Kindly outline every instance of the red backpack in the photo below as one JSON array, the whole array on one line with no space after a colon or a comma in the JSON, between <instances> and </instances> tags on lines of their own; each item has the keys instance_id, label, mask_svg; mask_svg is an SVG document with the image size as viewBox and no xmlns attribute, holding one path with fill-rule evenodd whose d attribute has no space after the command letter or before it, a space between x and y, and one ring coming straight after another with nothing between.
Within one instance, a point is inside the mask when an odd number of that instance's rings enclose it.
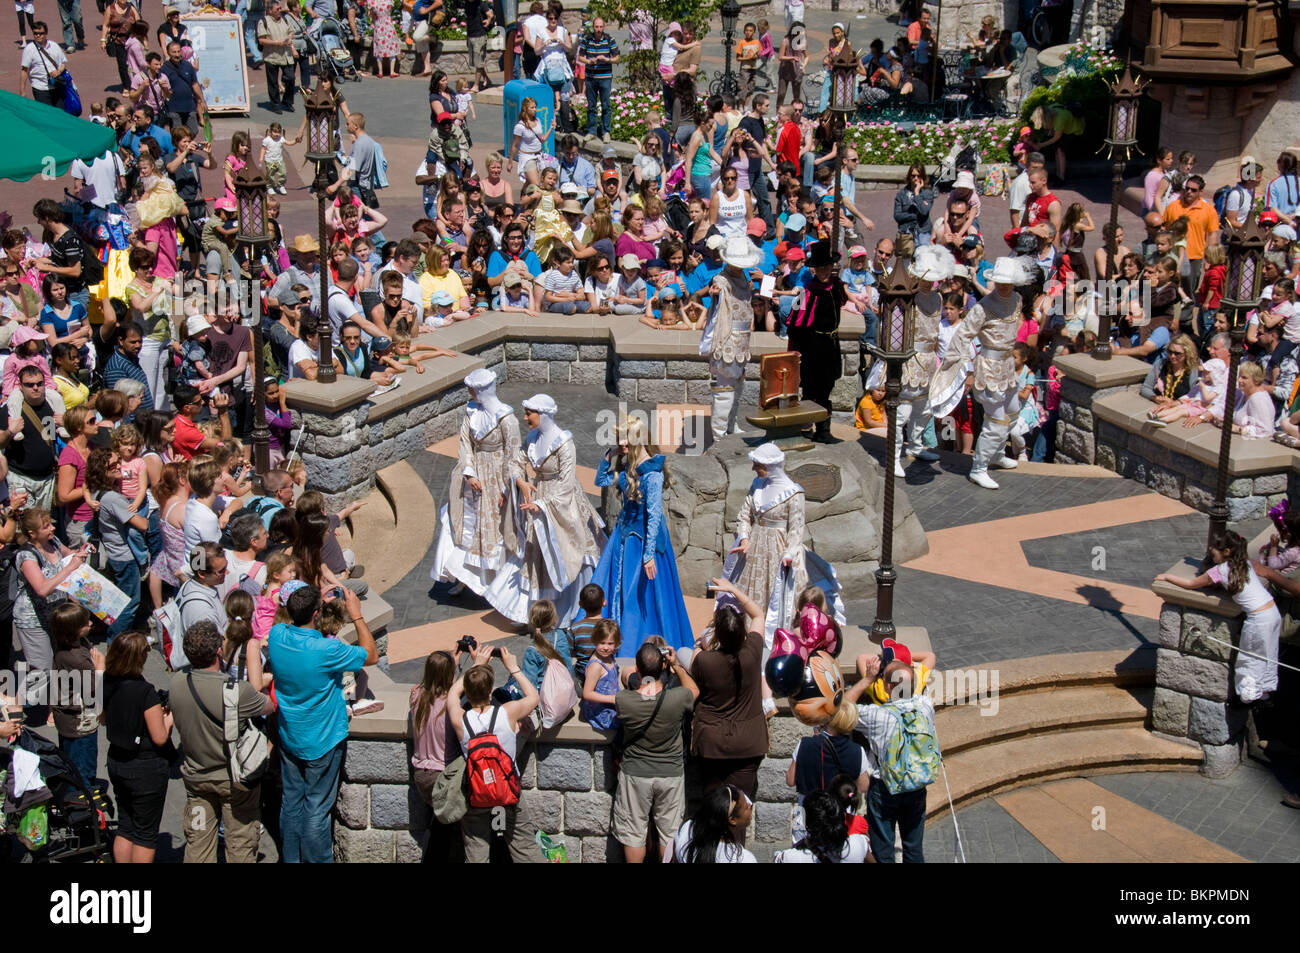
<instances>
[{"instance_id":1,"label":"red backpack","mask_svg":"<svg viewBox=\"0 0 1300 953\"><path fill-rule=\"evenodd\" d=\"M466 761L466 774L469 781L469 806L477 808L513 806L519 802L521 786L517 770L511 758L502 747L494 732L495 722L500 711L500 706L494 706L488 726L484 731L476 733L470 731L467 724Z\"/></svg>"}]
</instances>

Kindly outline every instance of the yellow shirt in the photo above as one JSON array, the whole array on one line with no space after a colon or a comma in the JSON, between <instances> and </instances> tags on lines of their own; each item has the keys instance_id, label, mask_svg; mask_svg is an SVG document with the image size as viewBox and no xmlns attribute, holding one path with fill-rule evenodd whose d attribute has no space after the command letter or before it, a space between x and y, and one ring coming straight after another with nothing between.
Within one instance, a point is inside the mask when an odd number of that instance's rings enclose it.
<instances>
[{"instance_id":1,"label":"yellow shirt","mask_svg":"<svg viewBox=\"0 0 1300 953\"><path fill-rule=\"evenodd\" d=\"M454 306L459 307L461 301L466 295L461 278L456 272L448 270L443 276L435 276L427 271L420 276L419 283L421 288L424 313L431 313L431 296L435 291L444 290L451 294Z\"/></svg>"},{"instance_id":2,"label":"yellow shirt","mask_svg":"<svg viewBox=\"0 0 1300 953\"><path fill-rule=\"evenodd\" d=\"M59 393L64 402L66 410L83 404L88 400L90 392L89 387L79 381L71 381L65 377L55 374L53 379Z\"/></svg>"},{"instance_id":3,"label":"yellow shirt","mask_svg":"<svg viewBox=\"0 0 1300 953\"><path fill-rule=\"evenodd\" d=\"M890 700L890 693L882 677L877 677L866 692L866 697L871 703L884 704ZM925 690L931 670L917 661L912 666L914 674L913 695L919 695Z\"/></svg>"},{"instance_id":4,"label":"yellow shirt","mask_svg":"<svg viewBox=\"0 0 1300 953\"><path fill-rule=\"evenodd\" d=\"M870 394L866 392L858 403L856 413L856 427L860 430L868 430L887 426L887 421L884 404L877 404Z\"/></svg>"}]
</instances>

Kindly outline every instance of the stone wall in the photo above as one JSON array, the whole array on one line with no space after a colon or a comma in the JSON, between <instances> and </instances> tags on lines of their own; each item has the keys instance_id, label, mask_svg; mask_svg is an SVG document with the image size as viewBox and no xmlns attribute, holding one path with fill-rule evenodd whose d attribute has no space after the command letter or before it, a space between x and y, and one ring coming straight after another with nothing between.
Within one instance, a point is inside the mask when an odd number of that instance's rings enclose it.
<instances>
[{"instance_id":1,"label":"stone wall","mask_svg":"<svg viewBox=\"0 0 1300 953\"><path fill-rule=\"evenodd\" d=\"M1064 375L1061 386L1056 461L1061 463L1096 464L1203 512L1208 512L1216 494L1218 431L1202 427L1185 433L1178 425L1157 431L1144 417L1152 405L1135 396L1141 385L1130 378L1142 373L1140 366L1129 374L1118 358L1106 363L1073 356L1056 362ZM1226 496L1230 522L1263 517L1271 506L1284 499L1294 478L1295 456L1272 443L1235 437L1232 446L1230 478ZM1266 464L1259 461L1264 452L1270 456ZM1213 452L1207 452L1207 443L1212 443Z\"/></svg>"},{"instance_id":2,"label":"stone wall","mask_svg":"<svg viewBox=\"0 0 1300 953\"><path fill-rule=\"evenodd\" d=\"M1229 705L1233 654L1232 649L1239 641L1242 619L1232 602L1219 611L1189 607L1166 601L1161 610L1158 640L1156 684L1152 705L1151 730L1200 744L1206 754L1201 773L1218 778L1230 774L1240 762L1248 709Z\"/></svg>"},{"instance_id":3,"label":"stone wall","mask_svg":"<svg viewBox=\"0 0 1300 953\"><path fill-rule=\"evenodd\" d=\"M609 835L615 771L607 738L572 719L545 734L553 739L521 743L519 766L523 789L522 800L539 829L565 841L569 863L601 863L621 860L621 849ZM349 739L342 771L343 779L334 813L334 853L339 862L419 863L426 843L431 814L414 789L410 764L410 742L403 737ZM798 739L812 731L784 713L769 721L769 753L760 766L754 817L747 834L750 849L780 849L790 845L790 810L795 790L785 785L785 774ZM701 792L693 770L687 765L687 804L697 803Z\"/></svg>"}]
</instances>

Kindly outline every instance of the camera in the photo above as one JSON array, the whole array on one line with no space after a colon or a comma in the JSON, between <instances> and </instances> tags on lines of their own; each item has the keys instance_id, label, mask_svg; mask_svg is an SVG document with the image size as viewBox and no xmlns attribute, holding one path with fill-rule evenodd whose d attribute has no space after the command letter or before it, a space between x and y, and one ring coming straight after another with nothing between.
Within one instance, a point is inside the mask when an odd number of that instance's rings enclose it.
<instances>
[{"instance_id":1,"label":"camera","mask_svg":"<svg viewBox=\"0 0 1300 953\"><path fill-rule=\"evenodd\" d=\"M494 647L491 651L491 657L500 660L502 657L502 649L499 647Z\"/></svg>"},{"instance_id":2,"label":"camera","mask_svg":"<svg viewBox=\"0 0 1300 953\"><path fill-rule=\"evenodd\" d=\"M478 645L477 641L472 635L465 635L456 641L456 648L464 653L471 653L477 649Z\"/></svg>"},{"instance_id":3,"label":"camera","mask_svg":"<svg viewBox=\"0 0 1300 953\"><path fill-rule=\"evenodd\" d=\"M168 709L170 707L169 702L170 699L169 690L165 689L157 689L157 694L160 700L161 705L164 709Z\"/></svg>"}]
</instances>

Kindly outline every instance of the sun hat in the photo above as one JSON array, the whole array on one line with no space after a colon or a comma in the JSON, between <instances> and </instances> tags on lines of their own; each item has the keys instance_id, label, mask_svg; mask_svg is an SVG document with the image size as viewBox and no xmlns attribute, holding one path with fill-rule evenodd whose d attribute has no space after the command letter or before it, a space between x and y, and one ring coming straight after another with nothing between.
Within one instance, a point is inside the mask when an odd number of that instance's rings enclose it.
<instances>
[{"instance_id":1,"label":"sun hat","mask_svg":"<svg viewBox=\"0 0 1300 953\"><path fill-rule=\"evenodd\" d=\"M191 337L195 336L209 329L210 325L204 316L200 315L192 315L187 319L186 326L187 335ZM296 292L293 292L295 306L297 303Z\"/></svg>"},{"instance_id":2,"label":"sun hat","mask_svg":"<svg viewBox=\"0 0 1300 953\"><path fill-rule=\"evenodd\" d=\"M945 247L931 244L921 246L916 249L913 259L907 267L913 277L927 281L942 281L952 276L956 263L953 254Z\"/></svg>"},{"instance_id":3,"label":"sun hat","mask_svg":"<svg viewBox=\"0 0 1300 953\"><path fill-rule=\"evenodd\" d=\"M296 236L293 241L292 250L299 253L311 253L320 251L320 245L310 234L301 234Z\"/></svg>"},{"instance_id":4,"label":"sun hat","mask_svg":"<svg viewBox=\"0 0 1300 953\"><path fill-rule=\"evenodd\" d=\"M570 198L565 200L561 205L560 211L565 214L583 214L583 206L575 199Z\"/></svg>"},{"instance_id":5,"label":"sun hat","mask_svg":"<svg viewBox=\"0 0 1300 953\"><path fill-rule=\"evenodd\" d=\"M960 171L956 176L953 187L954 189L965 188L975 190L976 186L974 175L971 171Z\"/></svg>"},{"instance_id":6,"label":"sun hat","mask_svg":"<svg viewBox=\"0 0 1300 953\"><path fill-rule=\"evenodd\" d=\"M279 594L279 600L281 605L286 605L291 595L300 589L307 588L307 582L297 579L291 579L281 586Z\"/></svg>"},{"instance_id":7,"label":"sun hat","mask_svg":"<svg viewBox=\"0 0 1300 953\"><path fill-rule=\"evenodd\" d=\"M749 239L748 235L732 235L727 240L723 248L721 256L725 264L742 270L746 270L756 267L761 259L761 252Z\"/></svg>"},{"instance_id":8,"label":"sun hat","mask_svg":"<svg viewBox=\"0 0 1300 953\"><path fill-rule=\"evenodd\" d=\"M988 279L991 283L1004 284L1017 284L1023 280L1023 274L1015 259L1006 256L997 258Z\"/></svg>"}]
</instances>

